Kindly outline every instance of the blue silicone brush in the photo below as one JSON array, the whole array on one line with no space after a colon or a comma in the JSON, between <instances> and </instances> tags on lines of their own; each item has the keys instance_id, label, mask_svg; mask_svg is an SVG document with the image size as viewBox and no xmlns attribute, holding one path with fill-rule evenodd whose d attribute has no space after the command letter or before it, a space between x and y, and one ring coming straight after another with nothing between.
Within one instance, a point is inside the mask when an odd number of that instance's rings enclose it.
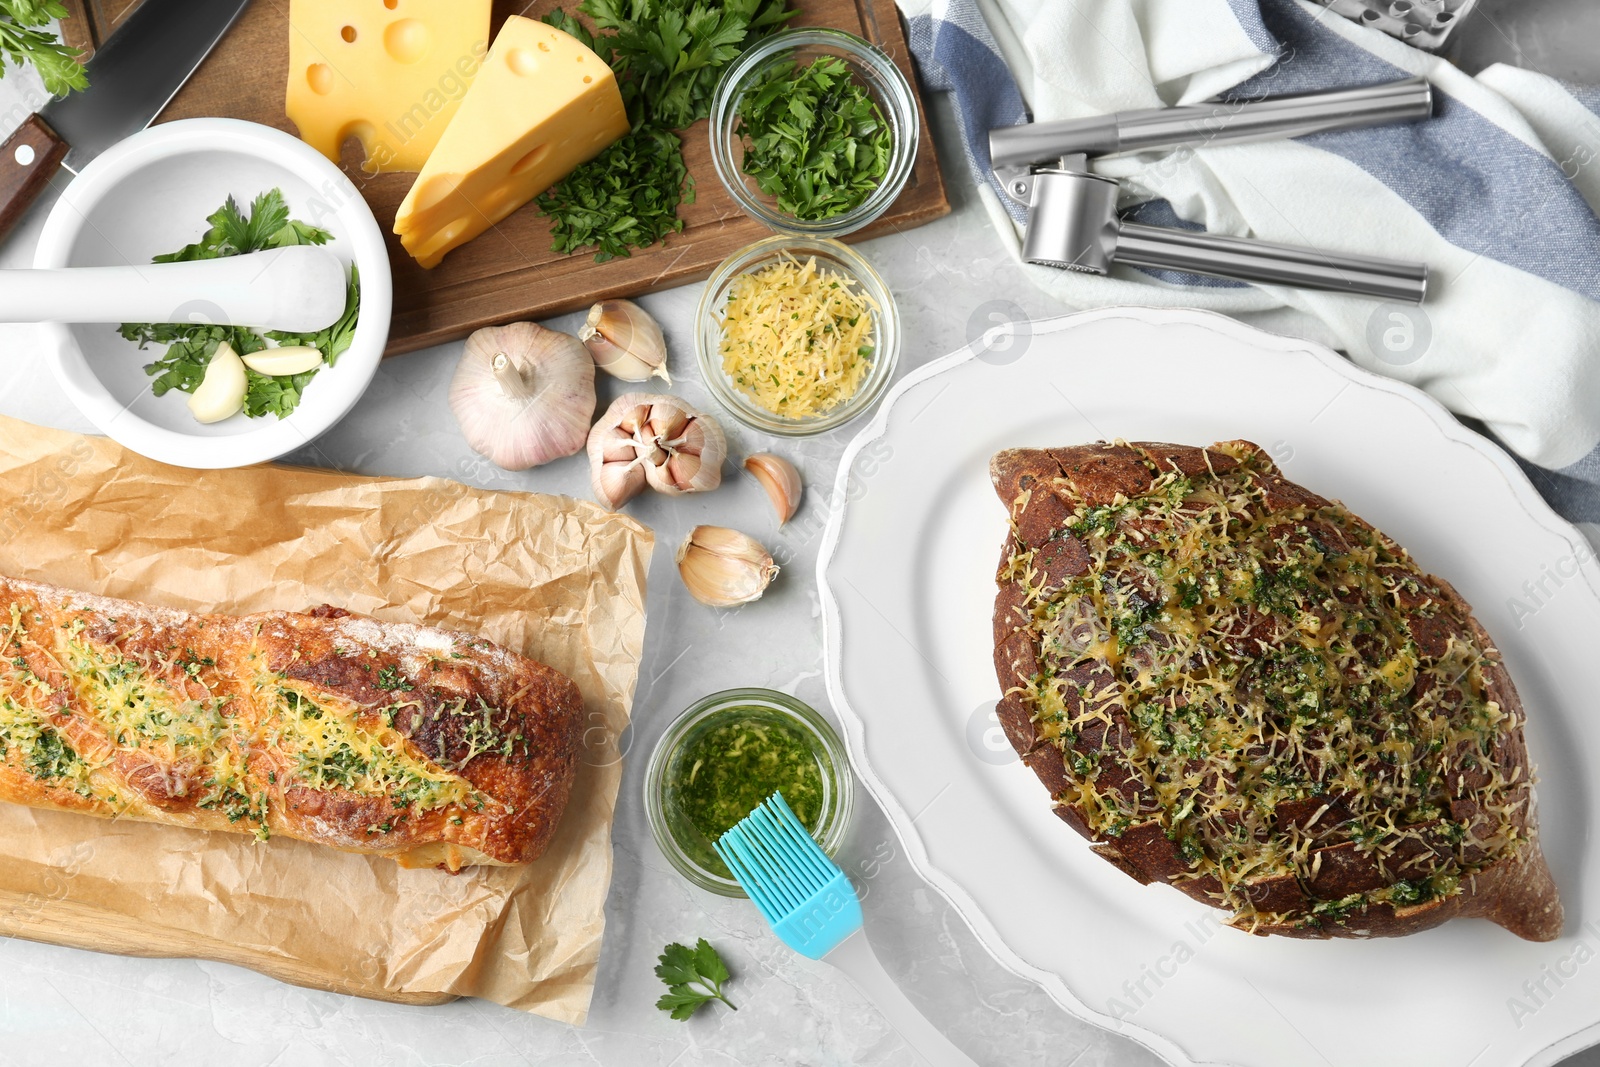
<instances>
[{"instance_id":1,"label":"blue silicone brush","mask_svg":"<svg viewBox=\"0 0 1600 1067\"><path fill-rule=\"evenodd\" d=\"M826 961L841 970L874 1002L915 1052L934 1067L976 1067L971 1060L929 1023L884 970L863 934L863 915L854 886L811 837L778 792L717 840L714 848L784 943L807 958Z\"/></svg>"}]
</instances>

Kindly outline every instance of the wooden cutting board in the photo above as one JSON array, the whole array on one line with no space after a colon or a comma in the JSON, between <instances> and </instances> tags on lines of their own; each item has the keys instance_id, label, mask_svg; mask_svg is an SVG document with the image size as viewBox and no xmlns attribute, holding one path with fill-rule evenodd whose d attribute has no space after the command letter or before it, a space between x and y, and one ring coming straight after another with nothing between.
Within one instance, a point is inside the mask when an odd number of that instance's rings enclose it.
<instances>
[{"instance_id":1,"label":"wooden cutting board","mask_svg":"<svg viewBox=\"0 0 1600 1067\"><path fill-rule=\"evenodd\" d=\"M705 121L683 133L686 161L696 181L697 202L680 208L685 231L630 257L596 265L591 252L565 256L552 252L548 221L529 205L431 270L424 271L402 250L398 238L387 234L394 275L394 314L388 354L397 354L461 338L482 326L576 311L604 298L636 295L704 279L728 255L770 232L740 212L719 183L711 164ZM236 25L159 118L159 122L206 115L241 118L297 132L284 113L289 29L287 0L254 0ZM894 0L795 0L799 12L790 25L824 25L847 29L885 48L916 87L910 54ZM920 119L920 148L910 182L887 214L851 240L908 228L947 214L951 210L925 117ZM409 174L366 175L360 170L360 147L351 141L341 165L371 205L386 234L413 179ZM89 0L81 5L97 41L134 5L127 0ZM511 13L537 17L560 5L575 11L578 0L539 0L527 5L496 0L493 30Z\"/></svg>"}]
</instances>

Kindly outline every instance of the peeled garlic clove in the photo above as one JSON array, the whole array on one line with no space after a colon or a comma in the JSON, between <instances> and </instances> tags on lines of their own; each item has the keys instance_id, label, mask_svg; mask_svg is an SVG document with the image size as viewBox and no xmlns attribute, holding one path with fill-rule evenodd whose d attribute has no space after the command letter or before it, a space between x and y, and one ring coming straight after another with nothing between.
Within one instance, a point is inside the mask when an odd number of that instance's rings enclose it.
<instances>
[{"instance_id":1,"label":"peeled garlic clove","mask_svg":"<svg viewBox=\"0 0 1600 1067\"><path fill-rule=\"evenodd\" d=\"M322 353L313 346L288 346L267 349L241 357L245 366L258 373L269 376L287 376L299 374L316 369L324 363Z\"/></svg>"},{"instance_id":2,"label":"peeled garlic clove","mask_svg":"<svg viewBox=\"0 0 1600 1067\"><path fill-rule=\"evenodd\" d=\"M667 350L663 333L654 319L637 304L629 300L613 299L597 303L591 308L584 326L579 329L578 336L588 349L597 367L624 381L643 382L653 376L662 378L670 387L671 381L666 365Z\"/></svg>"},{"instance_id":3,"label":"peeled garlic clove","mask_svg":"<svg viewBox=\"0 0 1600 1067\"><path fill-rule=\"evenodd\" d=\"M803 493L803 485L798 471L793 464L779 456L767 452L750 456L745 462L744 467L766 491L777 513L780 526L790 520L799 509Z\"/></svg>"},{"instance_id":4,"label":"peeled garlic clove","mask_svg":"<svg viewBox=\"0 0 1600 1067\"><path fill-rule=\"evenodd\" d=\"M597 499L614 509L638 493L641 477L647 486L670 496L713 489L720 485L722 465L726 457L726 438L719 424L711 417L670 395L634 393L618 397L589 433L588 446L592 484Z\"/></svg>"},{"instance_id":5,"label":"peeled garlic clove","mask_svg":"<svg viewBox=\"0 0 1600 1067\"><path fill-rule=\"evenodd\" d=\"M711 607L734 607L759 599L780 571L769 553L759 542L738 531L715 526L703 525L695 527L677 551L676 559L685 587L697 601Z\"/></svg>"},{"instance_id":6,"label":"peeled garlic clove","mask_svg":"<svg viewBox=\"0 0 1600 1067\"><path fill-rule=\"evenodd\" d=\"M584 448L596 402L593 361L582 344L573 337L528 322L476 331L468 339L450 390L450 406L470 447L506 470L524 470L577 452Z\"/></svg>"},{"instance_id":7,"label":"peeled garlic clove","mask_svg":"<svg viewBox=\"0 0 1600 1067\"><path fill-rule=\"evenodd\" d=\"M207 424L223 421L242 410L248 387L245 365L228 342L223 341L218 347L207 365L200 384L187 401L187 406L197 421Z\"/></svg>"}]
</instances>

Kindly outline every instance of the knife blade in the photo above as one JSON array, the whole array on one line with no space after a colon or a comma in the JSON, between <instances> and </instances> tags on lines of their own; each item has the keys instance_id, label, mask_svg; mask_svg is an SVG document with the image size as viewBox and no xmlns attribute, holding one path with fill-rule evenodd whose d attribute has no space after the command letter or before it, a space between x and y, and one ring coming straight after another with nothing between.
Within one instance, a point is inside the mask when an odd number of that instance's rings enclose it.
<instances>
[{"instance_id":1,"label":"knife blade","mask_svg":"<svg viewBox=\"0 0 1600 1067\"><path fill-rule=\"evenodd\" d=\"M249 5L250 0L146 0L93 56L86 65L90 88L53 101L27 120L0 148L0 241L8 233L62 167L74 173L112 145L151 124Z\"/></svg>"}]
</instances>

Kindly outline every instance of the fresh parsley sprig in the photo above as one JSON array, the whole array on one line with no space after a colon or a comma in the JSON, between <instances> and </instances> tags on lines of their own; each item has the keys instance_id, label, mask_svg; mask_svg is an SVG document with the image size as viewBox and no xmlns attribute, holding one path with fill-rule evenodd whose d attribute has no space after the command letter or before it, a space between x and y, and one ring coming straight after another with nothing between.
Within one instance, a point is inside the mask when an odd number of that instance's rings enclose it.
<instances>
[{"instance_id":1,"label":"fresh parsley sprig","mask_svg":"<svg viewBox=\"0 0 1600 1067\"><path fill-rule=\"evenodd\" d=\"M329 231L289 218L289 209L280 189L272 189L257 196L246 214L232 197L206 220L211 226L199 241L155 258L154 262L183 262L221 258L263 250L307 244L323 245L333 238ZM241 357L266 349L266 339L254 329L189 323L121 324L120 335L144 348L152 344L168 346L163 354L144 368L153 379L152 393L159 397L174 389L191 394L199 387L209 362L224 341ZM270 376L246 368L247 388L243 411L251 418L274 414L283 419L297 408L304 390L321 368L289 376ZM319 349L327 366L332 366L353 341L360 301L359 272L352 266L344 310L339 320L326 329L312 333L269 332L265 336L283 346L303 345Z\"/></svg>"},{"instance_id":2,"label":"fresh parsley sprig","mask_svg":"<svg viewBox=\"0 0 1600 1067\"><path fill-rule=\"evenodd\" d=\"M729 971L717 952L703 937L692 950L679 943L668 944L659 958L655 973L670 989L655 1003L658 1009L670 1012L671 1019L687 1020L704 1004L714 1000L720 1001L732 1010L738 1010L721 990L730 977Z\"/></svg>"},{"instance_id":3,"label":"fresh parsley sprig","mask_svg":"<svg viewBox=\"0 0 1600 1067\"><path fill-rule=\"evenodd\" d=\"M723 3L708 3L703 0L584 0L579 7L609 39L605 41L612 53L609 59L620 81L629 83L642 104L646 120L668 129L682 129L709 115L712 93L723 69L747 48L794 16L784 0L727 0Z\"/></svg>"},{"instance_id":4,"label":"fresh parsley sprig","mask_svg":"<svg viewBox=\"0 0 1600 1067\"><path fill-rule=\"evenodd\" d=\"M824 54L799 71L792 60L776 64L762 82L745 95L741 103L736 133L746 138L742 170L753 178L762 192L777 199L779 209L802 221L818 221L849 212L867 200L886 176L893 147L892 134L882 113L867 88L854 78L845 60Z\"/></svg>"},{"instance_id":5,"label":"fresh parsley sprig","mask_svg":"<svg viewBox=\"0 0 1600 1067\"><path fill-rule=\"evenodd\" d=\"M31 65L37 70L48 93L62 97L71 91L86 89L88 82L84 69L77 61L79 51L64 46L47 28L51 20L67 17L67 9L57 0L0 0L0 77L4 76L6 59L20 66Z\"/></svg>"},{"instance_id":6,"label":"fresh parsley sprig","mask_svg":"<svg viewBox=\"0 0 1600 1067\"><path fill-rule=\"evenodd\" d=\"M280 189L273 189L256 196L247 215L241 211L236 201L230 196L224 205L206 219L212 226L200 240L175 252L154 257L154 262L163 263L215 259L269 249L301 245L323 245L333 238L328 231L289 218L289 209Z\"/></svg>"}]
</instances>

